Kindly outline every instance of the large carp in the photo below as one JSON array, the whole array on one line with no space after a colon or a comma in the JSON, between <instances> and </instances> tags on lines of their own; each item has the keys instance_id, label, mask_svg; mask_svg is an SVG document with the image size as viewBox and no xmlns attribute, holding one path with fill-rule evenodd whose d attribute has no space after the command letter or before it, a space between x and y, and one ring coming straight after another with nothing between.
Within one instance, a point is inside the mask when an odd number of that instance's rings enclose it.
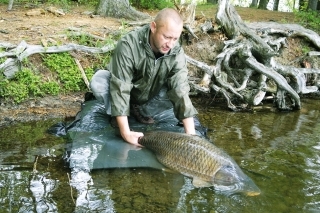
<instances>
[{"instance_id":1,"label":"large carp","mask_svg":"<svg viewBox=\"0 0 320 213\"><path fill-rule=\"evenodd\" d=\"M177 171L186 176L193 178L193 185L196 187L205 187L214 186L216 190L227 191L233 193L242 192L250 196L260 195L260 191L253 181L246 175L245 175L235 161L221 149L220 149L207 140L199 136L193 136L188 134L175 132L155 131L144 132L144 136L139 138L139 143L154 152L158 160L164 165L170 169Z\"/></svg>"}]
</instances>

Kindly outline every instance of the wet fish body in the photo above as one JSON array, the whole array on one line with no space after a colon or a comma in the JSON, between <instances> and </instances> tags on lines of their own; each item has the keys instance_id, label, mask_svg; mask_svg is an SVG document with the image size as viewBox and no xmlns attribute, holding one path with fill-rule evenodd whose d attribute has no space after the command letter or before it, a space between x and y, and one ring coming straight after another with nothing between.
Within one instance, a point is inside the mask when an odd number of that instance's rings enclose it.
<instances>
[{"instance_id":1,"label":"wet fish body","mask_svg":"<svg viewBox=\"0 0 320 213\"><path fill-rule=\"evenodd\" d=\"M151 131L144 133L144 136L139 139L139 143L154 152L157 158L163 165L184 175L193 178L193 185L196 187L206 187L213 186L218 189L239 192L243 192L249 195L256 195L260 194L260 190L248 176L244 174L235 161L221 149L217 147L209 141L199 136L193 136L188 134L175 132L155 131Z\"/></svg>"}]
</instances>

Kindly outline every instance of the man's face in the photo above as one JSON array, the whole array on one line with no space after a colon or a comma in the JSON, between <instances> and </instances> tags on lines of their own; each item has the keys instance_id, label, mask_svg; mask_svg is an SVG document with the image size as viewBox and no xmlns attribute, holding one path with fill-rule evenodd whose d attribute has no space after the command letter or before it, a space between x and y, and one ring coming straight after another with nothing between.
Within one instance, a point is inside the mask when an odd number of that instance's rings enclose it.
<instances>
[{"instance_id":1,"label":"man's face","mask_svg":"<svg viewBox=\"0 0 320 213\"><path fill-rule=\"evenodd\" d=\"M176 24L173 20L172 22L168 22L165 24L161 26L157 26L155 22L150 23L151 30L150 39L150 44L154 52L165 54L168 53L178 40L181 34L183 26L181 22L181 24Z\"/></svg>"}]
</instances>

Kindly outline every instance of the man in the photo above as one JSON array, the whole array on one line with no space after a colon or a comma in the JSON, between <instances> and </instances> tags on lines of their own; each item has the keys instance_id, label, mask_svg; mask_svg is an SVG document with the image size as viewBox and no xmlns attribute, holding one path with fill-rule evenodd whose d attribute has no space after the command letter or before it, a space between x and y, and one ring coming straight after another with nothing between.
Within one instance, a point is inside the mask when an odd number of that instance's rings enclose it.
<instances>
[{"instance_id":1,"label":"man","mask_svg":"<svg viewBox=\"0 0 320 213\"><path fill-rule=\"evenodd\" d=\"M183 29L183 21L179 13L175 9L167 8L160 11L157 15L154 21L138 30L130 32L119 41L113 53L112 58L107 68L110 72L103 70L99 70L93 77L91 83L91 88L95 97L99 100L104 101L106 107L107 113L115 117L122 137L126 141L132 144L139 146L138 141L139 137L143 136L143 132L135 132L130 130L128 118L131 112L137 120L143 123L153 123L153 118L142 116L139 111L139 106L146 103L159 93L163 86L167 88L167 95L173 105L175 117L183 123L184 129L187 134L196 134L195 129L194 117L197 113L196 109L194 108L188 95L190 89L187 77L188 72L184 52L178 41Z\"/></svg>"}]
</instances>

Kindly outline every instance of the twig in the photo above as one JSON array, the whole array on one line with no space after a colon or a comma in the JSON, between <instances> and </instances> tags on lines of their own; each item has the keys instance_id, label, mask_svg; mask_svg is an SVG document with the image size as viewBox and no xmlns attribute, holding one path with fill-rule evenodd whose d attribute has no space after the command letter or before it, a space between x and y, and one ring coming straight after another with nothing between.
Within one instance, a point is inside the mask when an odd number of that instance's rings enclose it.
<instances>
[{"instance_id":1,"label":"twig","mask_svg":"<svg viewBox=\"0 0 320 213\"><path fill-rule=\"evenodd\" d=\"M33 172L36 172L37 171L36 167L37 165L38 155L35 160L33 168Z\"/></svg>"},{"instance_id":2,"label":"twig","mask_svg":"<svg viewBox=\"0 0 320 213\"><path fill-rule=\"evenodd\" d=\"M76 204L76 203L73 197L73 192L70 182L70 177L68 172L67 175L69 182L70 188L71 198L74 204Z\"/></svg>"},{"instance_id":3,"label":"twig","mask_svg":"<svg viewBox=\"0 0 320 213\"><path fill-rule=\"evenodd\" d=\"M90 90L90 85L87 77L84 70L83 69L83 68L78 59L72 54L70 55L73 55L75 61L77 65L80 70L82 77L88 89Z\"/></svg>"}]
</instances>

